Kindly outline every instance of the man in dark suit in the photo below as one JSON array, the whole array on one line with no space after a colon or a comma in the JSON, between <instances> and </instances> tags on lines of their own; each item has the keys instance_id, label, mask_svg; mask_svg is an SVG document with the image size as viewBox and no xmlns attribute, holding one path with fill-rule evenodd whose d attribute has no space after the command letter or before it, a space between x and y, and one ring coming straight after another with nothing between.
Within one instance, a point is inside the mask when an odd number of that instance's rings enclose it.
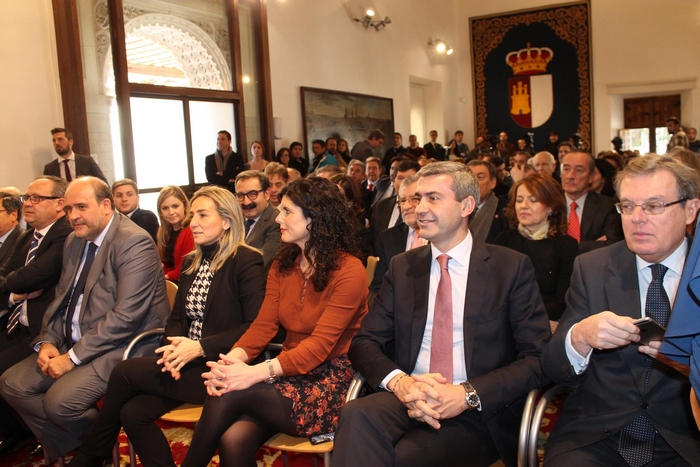
<instances>
[{"instance_id":1,"label":"man in dark suit","mask_svg":"<svg viewBox=\"0 0 700 467\"><path fill-rule=\"evenodd\" d=\"M377 201L372 208L370 216L370 227L373 244L373 252L379 252L379 238L381 232L396 225L403 223L400 213L400 208L397 202L397 196L394 195ZM410 160L405 160L398 163L394 172L392 181L394 192L397 193L402 181L418 172L421 168L417 162Z\"/></svg>"},{"instance_id":2,"label":"man in dark suit","mask_svg":"<svg viewBox=\"0 0 700 467\"><path fill-rule=\"evenodd\" d=\"M72 231L64 215L64 196L68 182L61 178L50 176L43 176L31 183L23 196L26 220L31 229L21 235L11 256L0 268L0 303L12 306L6 324L0 334L0 374L32 354L30 343L40 332L45 311L54 298L54 291L61 274L64 241ZM0 404L0 426L5 434L0 445L0 452L4 451L29 433L18 419L4 404Z\"/></svg>"},{"instance_id":3,"label":"man in dark suit","mask_svg":"<svg viewBox=\"0 0 700 467\"><path fill-rule=\"evenodd\" d=\"M431 130L429 134L430 136L430 142L426 143L423 147L426 153L426 157L435 159L439 161L445 160L446 156L445 149L441 144L437 143L438 132L435 130Z\"/></svg>"},{"instance_id":4,"label":"man in dark suit","mask_svg":"<svg viewBox=\"0 0 700 467\"><path fill-rule=\"evenodd\" d=\"M468 165L478 180L480 191L480 203L472 221L470 224L470 230L476 239L491 244L499 233L509 229L509 222L504 212L505 208L508 203L507 197L498 198L493 192L496 186L498 177L495 166L489 161L471 160Z\"/></svg>"},{"instance_id":5,"label":"man in dark suit","mask_svg":"<svg viewBox=\"0 0 700 467\"><path fill-rule=\"evenodd\" d=\"M85 177L73 181L65 193L65 213L75 233L69 235L65 243L61 276L55 291L55 297L45 312L40 333L31 343L38 356L30 356L13 366L0 377L0 394L21 416L43 445L45 454L52 461L78 446L97 415L96 402L103 397L111 370L121 360L124 350L131 339L141 332L163 326L170 313L160 259L154 243L148 234L123 215L114 212L111 190L107 184L94 177ZM146 344L136 352L141 355L152 352L155 346Z\"/></svg>"},{"instance_id":6,"label":"man in dark suit","mask_svg":"<svg viewBox=\"0 0 700 467\"><path fill-rule=\"evenodd\" d=\"M370 132L366 140L356 143L351 150L351 159L356 159L366 163L367 159L370 157L377 157L381 155L379 149L383 144L385 140L385 135L381 130L377 129Z\"/></svg>"},{"instance_id":7,"label":"man in dark suit","mask_svg":"<svg viewBox=\"0 0 700 467\"><path fill-rule=\"evenodd\" d=\"M131 219L134 223L148 232L157 244L157 232L159 227L159 223L155 214L148 210L142 209L139 206L140 199L137 184L132 180L127 178L115 182L112 186L112 191L117 211Z\"/></svg>"},{"instance_id":8,"label":"man in dark suit","mask_svg":"<svg viewBox=\"0 0 700 467\"><path fill-rule=\"evenodd\" d=\"M245 218L245 239L247 244L262 251L265 268L269 268L281 244L281 232L279 226L276 222L276 217L280 212L269 203L270 195L270 184L266 175L259 171L249 170L241 173L237 176L235 185L236 189L236 196L240 204Z\"/></svg>"},{"instance_id":9,"label":"man in dark suit","mask_svg":"<svg viewBox=\"0 0 700 467\"><path fill-rule=\"evenodd\" d=\"M217 148L215 152L205 158L205 172L207 180L210 184L221 186L234 192L234 184L236 176L244 170L244 160L242 156L234 151L231 146L231 134L227 131L223 130L218 132L217 137Z\"/></svg>"},{"instance_id":10,"label":"man in dark suit","mask_svg":"<svg viewBox=\"0 0 700 467\"><path fill-rule=\"evenodd\" d=\"M72 152L73 140L72 133L64 128L54 128L51 131L54 148L59 157L44 166L43 175L49 175L62 178L70 182L72 180L81 176L94 176L106 182L106 178L94 159L90 156L76 154Z\"/></svg>"},{"instance_id":11,"label":"man in dark suit","mask_svg":"<svg viewBox=\"0 0 700 467\"><path fill-rule=\"evenodd\" d=\"M19 220L22 215L22 204L19 197L10 193L0 191L0 200L2 207L0 211L0 266L8 259L14 250L17 240L24 231L19 225ZM0 303L0 311L3 307L3 303Z\"/></svg>"},{"instance_id":12,"label":"man in dark suit","mask_svg":"<svg viewBox=\"0 0 700 467\"><path fill-rule=\"evenodd\" d=\"M613 200L589 190L595 168L595 161L591 155L580 150L574 150L564 155L562 162L562 172L561 176L562 184L565 194L569 219L568 228L568 234L579 241L579 249L581 253L613 244L623 239L620 215L615 208Z\"/></svg>"},{"instance_id":13,"label":"man in dark suit","mask_svg":"<svg viewBox=\"0 0 700 467\"><path fill-rule=\"evenodd\" d=\"M464 134L461 130L455 131L455 154L462 158L466 158L469 153L469 148L467 144L463 142L463 138Z\"/></svg>"},{"instance_id":14,"label":"man in dark suit","mask_svg":"<svg viewBox=\"0 0 700 467\"><path fill-rule=\"evenodd\" d=\"M501 457L508 466L515 465L518 429L525 397L532 388L540 387L547 381L541 370L540 353L551 334L545 309L540 297L530 259L512 250L475 241L469 233L468 218L478 203L479 188L475 177L462 163L440 162L428 165L419 172L416 194L420 201L416 208L421 236L432 243L394 257L373 307L353 341L349 354L353 366L377 392L348 403L341 412L332 462L336 466L366 466L489 465Z\"/></svg>"},{"instance_id":15,"label":"man in dark suit","mask_svg":"<svg viewBox=\"0 0 700 467\"><path fill-rule=\"evenodd\" d=\"M542 355L545 372L557 383L574 388L547 444L545 458L545 466L594 465L645 465L649 467L672 465L700 466L700 434L692 420L689 398L690 384L683 368L667 366L668 360L657 354L662 341L653 341L640 346L640 331L633 321L647 315L666 327L689 247L685 229L694 219L700 206L700 179L694 171L667 156L648 155L633 161L619 174L617 184L625 241L578 257L576 261L567 298L567 307L556 333Z\"/></svg>"},{"instance_id":16,"label":"man in dark suit","mask_svg":"<svg viewBox=\"0 0 700 467\"><path fill-rule=\"evenodd\" d=\"M504 160L508 160L516 151L516 149L514 145L508 141L508 136L506 132L499 132L499 141L497 145L497 149L498 155L504 159Z\"/></svg>"},{"instance_id":17,"label":"man in dark suit","mask_svg":"<svg viewBox=\"0 0 700 467\"><path fill-rule=\"evenodd\" d=\"M404 156L410 153L406 148L402 146L402 137L401 133L395 132L393 135L393 146L386 151L382 162L384 169L384 173L389 173L391 164L395 157Z\"/></svg>"},{"instance_id":18,"label":"man in dark suit","mask_svg":"<svg viewBox=\"0 0 700 467\"><path fill-rule=\"evenodd\" d=\"M380 159L376 157L369 157L365 162L365 168L366 178L361 185L361 189L367 190L371 193L369 206L367 206L367 211L379 200L385 197L386 191L391 185L391 181L387 175L382 175L383 170Z\"/></svg>"}]
</instances>

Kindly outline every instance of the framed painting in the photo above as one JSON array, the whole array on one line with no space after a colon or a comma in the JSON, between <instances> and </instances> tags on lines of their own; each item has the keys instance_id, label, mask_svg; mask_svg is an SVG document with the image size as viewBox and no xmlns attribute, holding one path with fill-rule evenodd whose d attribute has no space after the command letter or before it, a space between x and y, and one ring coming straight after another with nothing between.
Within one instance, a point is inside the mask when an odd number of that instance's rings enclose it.
<instances>
[{"instance_id":1,"label":"framed painting","mask_svg":"<svg viewBox=\"0 0 700 467\"><path fill-rule=\"evenodd\" d=\"M394 131L393 99L347 92L305 87L301 87L301 101L305 151L312 161L311 143L317 139L325 140L329 137L346 140L350 150L357 143L365 140L371 131L378 129L384 133L386 138L383 146L376 151L382 155L392 144L392 135Z\"/></svg>"},{"instance_id":2,"label":"framed painting","mask_svg":"<svg viewBox=\"0 0 700 467\"><path fill-rule=\"evenodd\" d=\"M593 140L592 79L590 33L590 1L571 3L481 17L470 18L470 26L473 64L476 134L484 137L505 131L513 143L520 138L534 137L534 147L537 152L549 141L549 134L553 131L558 133L560 141L571 140L589 150Z\"/></svg>"}]
</instances>

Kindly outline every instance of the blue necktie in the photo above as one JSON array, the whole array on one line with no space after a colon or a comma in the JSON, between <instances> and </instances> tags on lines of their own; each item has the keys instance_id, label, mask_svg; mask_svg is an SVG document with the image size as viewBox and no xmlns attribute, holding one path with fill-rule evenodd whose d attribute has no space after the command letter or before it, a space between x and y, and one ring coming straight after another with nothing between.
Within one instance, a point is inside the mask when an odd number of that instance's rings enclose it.
<instances>
[{"instance_id":1,"label":"blue necktie","mask_svg":"<svg viewBox=\"0 0 700 467\"><path fill-rule=\"evenodd\" d=\"M65 327L66 342L69 348L72 347L72 322L77 303L79 297L83 294L87 278L89 274L94 258L97 247L95 243L91 242L88 242L88 249L84 264L79 278L72 293L69 304L67 308Z\"/></svg>"},{"instance_id":2,"label":"blue necktie","mask_svg":"<svg viewBox=\"0 0 700 467\"><path fill-rule=\"evenodd\" d=\"M22 309L26 306L26 301L23 300L15 304L15 306L7 322L7 331L9 335L17 328ZM36 231L35 230L25 263L25 266L29 264L35 257L39 246L39 242L43 235Z\"/></svg>"},{"instance_id":3,"label":"blue necktie","mask_svg":"<svg viewBox=\"0 0 700 467\"><path fill-rule=\"evenodd\" d=\"M638 467L652 461L656 430L645 414L641 413L633 422L622 430L620 435L619 452L631 467ZM645 313L660 325L666 327L670 317L671 308L668 296L663 286L663 279L668 268L661 264L654 264L650 266L652 273L652 280L647 291ZM647 357L646 362L647 370L645 380L646 385L650 376L654 361L652 357Z\"/></svg>"}]
</instances>

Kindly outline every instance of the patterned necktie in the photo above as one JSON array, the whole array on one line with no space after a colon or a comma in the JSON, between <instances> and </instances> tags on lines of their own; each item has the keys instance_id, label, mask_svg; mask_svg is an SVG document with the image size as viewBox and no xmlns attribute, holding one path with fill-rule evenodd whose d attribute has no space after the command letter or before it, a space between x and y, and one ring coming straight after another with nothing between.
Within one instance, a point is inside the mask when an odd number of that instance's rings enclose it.
<instances>
[{"instance_id":1,"label":"patterned necktie","mask_svg":"<svg viewBox=\"0 0 700 467\"><path fill-rule=\"evenodd\" d=\"M418 230L414 230L413 233L413 237L409 250L411 250L419 247L422 246L421 238ZM448 276L449 278L449 274L448 272Z\"/></svg>"},{"instance_id":2,"label":"patterned necktie","mask_svg":"<svg viewBox=\"0 0 700 467\"><path fill-rule=\"evenodd\" d=\"M71 171L69 165L69 161L70 160L66 159L62 161L65 165L65 171L66 179L69 183L70 182L72 181L72 176Z\"/></svg>"},{"instance_id":3,"label":"patterned necktie","mask_svg":"<svg viewBox=\"0 0 700 467\"><path fill-rule=\"evenodd\" d=\"M620 437L619 451L623 458L633 467L638 467L652 461L656 430L645 414L641 413L633 422L622 430ZM645 309L646 315L652 318L663 327L667 326L671 310L669 298L663 286L663 279L668 268L662 264L654 264L650 266L652 273L652 279L647 292ZM646 364L647 370L644 384L648 383L654 361L652 357L646 357Z\"/></svg>"},{"instance_id":4,"label":"patterned necktie","mask_svg":"<svg viewBox=\"0 0 700 467\"><path fill-rule=\"evenodd\" d=\"M370 192L373 191L373 184L372 182L368 182L367 187L367 188Z\"/></svg>"},{"instance_id":5,"label":"patterned necktie","mask_svg":"<svg viewBox=\"0 0 700 467\"><path fill-rule=\"evenodd\" d=\"M255 220L253 219L247 219L245 222L245 237L247 238L248 235L252 226L255 222Z\"/></svg>"},{"instance_id":6,"label":"patterned necktie","mask_svg":"<svg viewBox=\"0 0 700 467\"><path fill-rule=\"evenodd\" d=\"M94 242L88 242L88 249L84 264L77 282L71 296L66 315L65 328L66 342L69 348L72 347L72 322L75 312L78 299L83 294L87 279L94 259L97 246Z\"/></svg>"},{"instance_id":7,"label":"patterned necktie","mask_svg":"<svg viewBox=\"0 0 700 467\"><path fill-rule=\"evenodd\" d=\"M26 306L26 301L22 300L16 304L7 322L7 330L8 334L12 333L17 328L22 309ZM34 231L33 237L27 257L25 262L25 266L29 264L35 257L39 246L39 242L42 237L41 233Z\"/></svg>"},{"instance_id":8,"label":"patterned necktie","mask_svg":"<svg viewBox=\"0 0 700 467\"><path fill-rule=\"evenodd\" d=\"M431 341L430 368L430 373L439 373L451 383L453 379L453 320L451 280L448 268L448 263L450 256L443 254L437 257L441 272L441 276L438 286L435 302Z\"/></svg>"},{"instance_id":9,"label":"patterned necktie","mask_svg":"<svg viewBox=\"0 0 700 467\"><path fill-rule=\"evenodd\" d=\"M578 216L576 212L578 205L574 200L570 206L571 206L569 218L568 229L568 235L572 237L578 241L576 242L581 242L580 224Z\"/></svg>"}]
</instances>

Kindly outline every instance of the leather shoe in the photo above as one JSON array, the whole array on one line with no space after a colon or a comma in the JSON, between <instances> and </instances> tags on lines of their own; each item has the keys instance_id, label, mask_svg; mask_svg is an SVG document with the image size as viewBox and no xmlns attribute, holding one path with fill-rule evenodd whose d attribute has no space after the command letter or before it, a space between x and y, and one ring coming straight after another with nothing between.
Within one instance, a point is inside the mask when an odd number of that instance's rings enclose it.
<instances>
[{"instance_id":1,"label":"leather shoe","mask_svg":"<svg viewBox=\"0 0 700 467\"><path fill-rule=\"evenodd\" d=\"M29 436L29 434L23 431L19 430L20 431L14 430L9 434L7 434L0 438L0 455L4 454L8 452L18 445L18 444Z\"/></svg>"},{"instance_id":2,"label":"leather shoe","mask_svg":"<svg viewBox=\"0 0 700 467\"><path fill-rule=\"evenodd\" d=\"M112 459L95 456L88 455L78 450L75 455L72 459L65 467L104 467L112 465Z\"/></svg>"},{"instance_id":3,"label":"leather shoe","mask_svg":"<svg viewBox=\"0 0 700 467\"><path fill-rule=\"evenodd\" d=\"M34 457L43 456L44 452L42 444L38 441L34 448L30 453L30 456Z\"/></svg>"}]
</instances>

